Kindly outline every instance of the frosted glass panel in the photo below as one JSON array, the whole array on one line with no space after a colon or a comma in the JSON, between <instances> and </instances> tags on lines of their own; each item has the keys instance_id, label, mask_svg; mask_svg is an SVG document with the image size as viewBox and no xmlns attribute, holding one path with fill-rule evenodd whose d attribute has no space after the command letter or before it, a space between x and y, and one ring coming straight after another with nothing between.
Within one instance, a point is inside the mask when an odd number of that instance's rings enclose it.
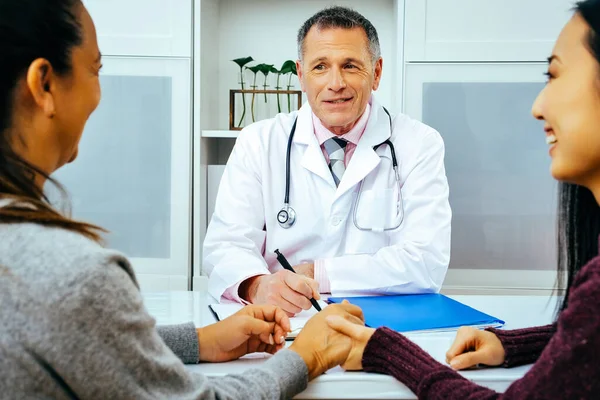
<instances>
[{"instance_id":1,"label":"frosted glass panel","mask_svg":"<svg viewBox=\"0 0 600 400\"><path fill-rule=\"evenodd\" d=\"M100 105L87 124L80 146L79 157L75 162L59 171L55 177L65 185L71 195L74 217L98 224L112 232L107 236L109 246L124 252L131 257L156 258L170 258L171 188L172 83L170 77L118 76L100 76L103 95Z\"/></svg>"},{"instance_id":2,"label":"frosted glass panel","mask_svg":"<svg viewBox=\"0 0 600 400\"><path fill-rule=\"evenodd\" d=\"M541 122L534 120L530 113L532 103L542 87L543 83L461 83L457 82L443 83L428 82L423 84L423 121L438 130L444 138L446 149L445 163L450 189L450 200L453 213L451 268L478 269L525 269L530 270L555 269L555 228L556 184L549 174L550 159Z\"/></svg>"}]
</instances>

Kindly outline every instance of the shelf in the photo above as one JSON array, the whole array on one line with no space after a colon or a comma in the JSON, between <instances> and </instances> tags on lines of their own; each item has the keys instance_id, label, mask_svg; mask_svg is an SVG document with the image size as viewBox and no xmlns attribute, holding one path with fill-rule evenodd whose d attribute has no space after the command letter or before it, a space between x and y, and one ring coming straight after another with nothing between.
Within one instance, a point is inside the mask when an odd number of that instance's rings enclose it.
<instances>
[{"instance_id":1,"label":"shelf","mask_svg":"<svg viewBox=\"0 0 600 400\"><path fill-rule=\"evenodd\" d=\"M207 138L237 138L240 132L241 131L231 130L203 130L202 133L202 137Z\"/></svg>"}]
</instances>

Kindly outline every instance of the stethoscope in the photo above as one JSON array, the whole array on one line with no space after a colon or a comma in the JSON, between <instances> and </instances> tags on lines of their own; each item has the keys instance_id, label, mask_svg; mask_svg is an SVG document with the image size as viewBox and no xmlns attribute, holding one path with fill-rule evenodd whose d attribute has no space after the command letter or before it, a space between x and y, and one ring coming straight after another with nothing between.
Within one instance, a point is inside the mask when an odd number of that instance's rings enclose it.
<instances>
[{"instance_id":1,"label":"stethoscope","mask_svg":"<svg viewBox=\"0 0 600 400\"><path fill-rule=\"evenodd\" d=\"M292 143L296 128L297 120L297 116L291 129L287 145L286 162L286 180L284 201L284 205L277 214L277 221L281 227L287 229L293 226L296 221L296 213L289 203L290 181L290 159ZM375 151L381 146L385 144L389 146L392 159L392 164L398 189L398 193L397 212L399 213L396 219L396 223L391 227L380 229L377 229L382 231L397 229L402 223L404 215L402 203L401 186L397 160L394 145L388 138L385 141L373 147ZM353 221L357 229L365 231L370 231L375 229L360 227L357 223L356 213L358 204L362 193L363 180L360 184L357 200L355 203L353 214L354 214ZM389 118L390 134L390 138L392 133L392 119L390 114L384 106L383 108Z\"/></svg>"}]
</instances>

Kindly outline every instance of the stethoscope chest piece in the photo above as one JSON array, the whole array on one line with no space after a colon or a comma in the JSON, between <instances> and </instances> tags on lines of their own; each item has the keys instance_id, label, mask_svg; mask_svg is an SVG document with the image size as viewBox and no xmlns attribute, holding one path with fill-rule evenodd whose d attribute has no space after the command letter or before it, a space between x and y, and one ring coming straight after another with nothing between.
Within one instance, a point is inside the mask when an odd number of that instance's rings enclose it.
<instances>
[{"instance_id":1,"label":"stethoscope chest piece","mask_svg":"<svg viewBox=\"0 0 600 400\"><path fill-rule=\"evenodd\" d=\"M284 205L284 207L279 211L277 215L277 219L279 224L282 228L287 229L293 226L295 222L296 218L296 214L294 209L288 205Z\"/></svg>"}]
</instances>

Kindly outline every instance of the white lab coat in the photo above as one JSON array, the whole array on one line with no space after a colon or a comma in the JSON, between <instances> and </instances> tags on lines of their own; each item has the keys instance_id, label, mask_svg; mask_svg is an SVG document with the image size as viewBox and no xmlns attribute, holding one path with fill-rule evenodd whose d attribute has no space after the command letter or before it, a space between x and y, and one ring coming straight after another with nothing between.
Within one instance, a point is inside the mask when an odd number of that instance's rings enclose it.
<instances>
[{"instance_id":1,"label":"white lab coat","mask_svg":"<svg viewBox=\"0 0 600 400\"><path fill-rule=\"evenodd\" d=\"M391 162L390 148L384 144L375 152L372 147L390 138L389 119L382 107L372 98L372 110L365 130L337 189L313 129L311 108L307 102L299 111L255 123L242 130L231 154L219 187L214 213L209 225L203 248L203 270L209 277L209 293L219 300L228 288L249 277L279 271L281 267L273 251L278 248L292 265L324 259L332 294L349 293L383 293L388 294L438 292L442 284L449 264L451 211L448 200L449 191L444 165L444 143L437 131L402 114L393 117L393 131L391 137L397 155L403 200L404 220L399 228L389 231L360 231L353 223L353 209L361 180L365 180L357 214L361 228L373 221L393 218L393 214L386 198L392 198L396 184ZM297 213L295 224L287 230L279 226L276 217L283 205L285 188L285 167L287 142L296 114L298 118L291 151L290 205Z\"/></svg>"}]
</instances>

